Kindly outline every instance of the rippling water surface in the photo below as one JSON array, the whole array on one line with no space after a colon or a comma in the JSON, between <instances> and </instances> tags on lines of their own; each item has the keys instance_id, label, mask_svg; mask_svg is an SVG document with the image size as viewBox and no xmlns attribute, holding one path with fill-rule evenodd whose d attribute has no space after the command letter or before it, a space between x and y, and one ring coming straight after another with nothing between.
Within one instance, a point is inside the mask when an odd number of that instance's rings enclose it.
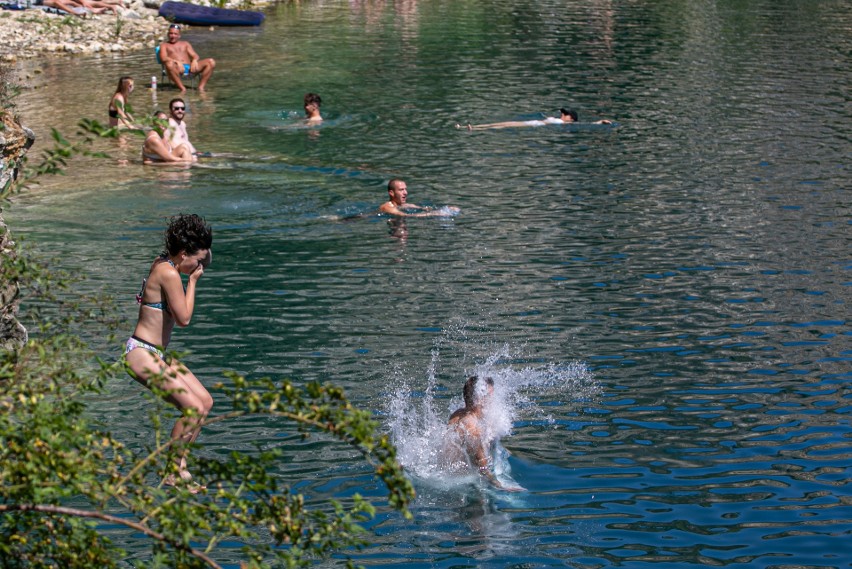
<instances>
[{"instance_id":1,"label":"rippling water surface","mask_svg":"<svg viewBox=\"0 0 852 569\"><path fill-rule=\"evenodd\" d=\"M355 557L369 566L487 567L849 567L852 556L850 334L850 67L852 11L848 2L659 2L571 1L406 2L309 2L275 6L261 29L186 30L200 54L218 59L208 94L188 93L190 133L198 149L217 155L190 169L141 167L136 138L106 145L116 160L84 160L19 198L5 216L16 234L38 243L120 301L130 327L136 311L133 295L159 245L164 216L187 211L202 213L215 226L215 265L203 276L193 325L176 333L173 348L191 351L185 362L210 385L228 368L247 375L335 382L382 419L408 458L418 440L398 419L444 421L457 402L466 374L485 370L515 384L510 433L502 439L512 476L528 492L508 495L420 479L412 523L384 510L372 525L373 544ZM79 115L104 119L116 78L129 72L141 83L158 71L148 52L112 58L68 59L21 68L29 79L18 110L44 141L51 125L69 133ZM381 489L346 449L324 441L302 441L274 422L252 421L212 426L199 439L208 454L248 448L257 440L289 449L279 473L318 502L356 492L381 498ZM130 446L149 443L148 403L130 380L116 382L103 412ZM406 178L412 203L460 206L459 217L390 222L373 214L392 175ZM553 116L562 105L577 108L582 120L613 119L614 127L586 125L467 132L452 125ZM312 130L300 125L301 97L307 90L321 93L326 124ZM174 91L137 89L130 100L139 115L166 105ZM145 558L146 548L128 535L131 558Z\"/></svg>"}]
</instances>

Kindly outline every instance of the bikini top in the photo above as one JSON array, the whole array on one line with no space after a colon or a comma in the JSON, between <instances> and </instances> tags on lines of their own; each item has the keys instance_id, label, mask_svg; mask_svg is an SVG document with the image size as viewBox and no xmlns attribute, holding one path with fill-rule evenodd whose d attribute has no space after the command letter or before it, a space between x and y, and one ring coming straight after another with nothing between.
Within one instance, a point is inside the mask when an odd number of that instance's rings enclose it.
<instances>
[{"instance_id":1,"label":"bikini top","mask_svg":"<svg viewBox=\"0 0 852 569\"><path fill-rule=\"evenodd\" d=\"M159 310L164 311L168 311L168 305L166 300L164 299L159 302L150 303L142 301L147 282L147 278L143 279L141 288L136 297L137 304L139 304ZM159 256L174 268L177 266L169 259L163 255Z\"/></svg>"}]
</instances>

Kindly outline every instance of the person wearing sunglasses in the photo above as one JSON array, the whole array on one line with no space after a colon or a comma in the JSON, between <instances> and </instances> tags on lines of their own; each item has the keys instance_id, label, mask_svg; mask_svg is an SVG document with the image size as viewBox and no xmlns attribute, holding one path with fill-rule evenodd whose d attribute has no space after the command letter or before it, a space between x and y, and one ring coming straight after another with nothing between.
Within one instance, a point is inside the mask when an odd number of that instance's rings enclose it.
<instances>
[{"instance_id":1,"label":"person wearing sunglasses","mask_svg":"<svg viewBox=\"0 0 852 569\"><path fill-rule=\"evenodd\" d=\"M169 128L166 134L165 138L173 148L177 148L182 145L186 146L191 153L193 162L197 160L197 151L190 141L188 135L185 119L186 109L186 104L182 98L174 98L169 103Z\"/></svg>"},{"instance_id":2,"label":"person wearing sunglasses","mask_svg":"<svg viewBox=\"0 0 852 569\"><path fill-rule=\"evenodd\" d=\"M160 44L159 57L166 70L170 80L176 85L181 92L185 92L186 88L181 81L181 76L188 74L197 74L200 78L198 86L198 91L204 91L207 83L215 69L216 63L214 59L210 58L201 59L192 47L190 43L181 39L181 26L177 24L170 24L167 34L167 41Z\"/></svg>"}]
</instances>

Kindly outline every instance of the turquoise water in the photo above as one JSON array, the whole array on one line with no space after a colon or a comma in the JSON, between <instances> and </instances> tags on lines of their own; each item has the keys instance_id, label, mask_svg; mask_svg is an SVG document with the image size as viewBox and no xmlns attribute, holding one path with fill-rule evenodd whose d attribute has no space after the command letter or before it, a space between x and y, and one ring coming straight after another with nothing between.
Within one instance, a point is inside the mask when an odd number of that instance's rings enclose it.
<instances>
[{"instance_id":1,"label":"turquoise water","mask_svg":"<svg viewBox=\"0 0 852 569\"><path fill-rule=\"evenodd\" d=\"M852 7L843 2L495 2L315 2L274 6L260 30L188 30L185 35L203 56L215 56L219 66L206 95L189 92L189 131L197 148L216 155L191 169L141 167L135 139L105 147L131 164L85 160L21 197L5 215L13 230L61 257L60 266L87 274L89 284L121 299L130 332L139 282L158 248L164 217L184 210L203 214L215 227L215 263L202 279L193 325L174 334L173 348L192 352L184 361L210 385L228 368L243 374L342 384L357 404L378 414L397 442L419 492L411 523L384 511L371 526L373 545L354 557L368 566L497 567L847 567L852 557L850 335L850 65ZM503 464L526 493L501 494L431 476L428 434L454 410L466 375L490 372L507 393L500 420L509 422ZM24 68L29 84L18 109L43 140L50 125L70 133L78 116L103 118L117 76L130 72L140 84L158 71L149 52L129 56L58 60ZM380 489L348 450L324 441L299 442L273 422L246 421L210 427L199 441L209 456L266 442L288 450L279 474L308 494L312 504L358 492L381 499ZM123 440L140 448L150 441L146 402L136 384L118 381L103 412ZM373 214L391 176L405 177L413 203L461 207L459 217L391 223ZM574 106L583 120L613 119L614 127L586 125L469 132L452 128L455 123L523 120L556 114L561 106ZM326 124L311 130L297 122L306 91L321 93ZM165 106L174 91L139 89L130 99L138 113ZM146 557L144 542L122 535L132 559Z\"/></svg>"}]
</instances>

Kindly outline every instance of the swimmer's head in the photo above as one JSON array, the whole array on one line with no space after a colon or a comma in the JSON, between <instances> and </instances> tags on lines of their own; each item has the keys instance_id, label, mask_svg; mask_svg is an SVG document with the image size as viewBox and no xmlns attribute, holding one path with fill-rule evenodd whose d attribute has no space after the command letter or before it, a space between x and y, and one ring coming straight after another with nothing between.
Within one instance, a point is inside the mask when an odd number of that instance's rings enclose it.
<instances>
[{"instance_id":1,"label":"swimmer's head","mask_svg":"<svg viewBox=\"0 0 852 569\"><path fill-rule=\"evenodd\" d=\"M180 214L171 218L164 237L166 256L176 256L182 252L192 256L202 250L206 251L203 258L198 261L208 261L208 252L212 247L212 229L203 218L195 214ZM209 254L209 261L212 261L212 254Z\"/></svg>"},{"instance_id":2,"label":"swimmer's head","mask_svg":"<svg viewBox=\"0 0 852 569\"><path fill-rule=\"evenodd\" d=\"M578 114L574 109L561 108L560 111L562 120L566 122L578 122Z\"/></svg>"},{"instance_id":3,"label":"swimmer's head","mask_svg":"<svg viewBox=\"0 0 852 569\"><path fill-rule=\"evenodd\" d=\"M317 107L320 107L322 102L320 95L313 93L307 93L304 97L304 106L307 106L314 103Z\"/></svg>"},{"instance_id":4,"label":"swimmer's head","mask_svg":"<svg viewBox=\"0 0 852 569\"><path fill-rule=\"evenodd\" d=\"M389 181L388 186L388 192L390 201L399 206L407 202L407 184L401 178L394 178Z\"/></svg>"},{"instance_id":5,"label":"swimmer's head","mask_svg":"<svg viewBox=\"0 0 852 569\"><path fill-rule=\"evenodd\" d=\"M314 120L317 119L321 119L320 112L320 108L322 101L320 95L313 93L307 93L304 97L304 108L307 118Z\"/></svg>"},{"instance_id":6,"label":"swimmer's head","mask_svg":"<svg viewBox=\"0 0 852 569\"><path fill-rule=\"evenodd\" d=\"M477 376L471 376L466 382L463 389L463 395L466 407L471 408L486 398L493 390L494 382L491 377L481 378Z\"/></svg>"}]
</instances>

